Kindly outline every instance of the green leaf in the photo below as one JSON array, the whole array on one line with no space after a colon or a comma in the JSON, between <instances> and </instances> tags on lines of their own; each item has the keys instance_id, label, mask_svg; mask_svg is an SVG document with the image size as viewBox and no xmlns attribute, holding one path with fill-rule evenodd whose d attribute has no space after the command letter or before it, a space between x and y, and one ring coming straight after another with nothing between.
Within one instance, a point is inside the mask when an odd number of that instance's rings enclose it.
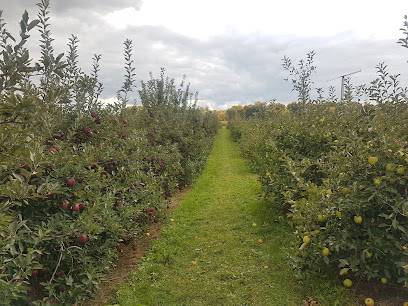
<instances>
[{"instance_id":1,"label":"green leaf","mask_svg":"<svg viewBox=\"0 0 408 306\"><path fill-rule=\"evenodd\" d=\"M27 27L27 31L29 31L35 27L36 26L37 26L40 21L38 20L34 20L30 22Z\"/></svg>"},{"instance_id":2,"label":"green leaf","mask_svg":"<svg viewBox=\"0 0 408 306\"><path fill-rule=\"evenodd\" d=\"M398 225L397 228L404 233L407 234L407 230L405 229L406 228L401 225Z\"/></svg>"},{"instance_id":3,"label":"green leaf","mask_svg":"<svg viewBox=\"0 0 408 306\"><path fill-rule=\"evenodd\" d=\"M13 42L16 42L15 38L9 33L7 32L5 33L6 37L10 38Z\"/></svg>"},{"instance_id":4,"label":"green leaf","mask_svg":"<svg viewBox=\"0 0 408 306\"><path fill-rule=\"evenodd\" d=\"M300 250L304 249L307 244L308 243L301 243L303 244L299 247L299 251Z\"/></svg>"},{"instance_id":5,"label":"green leaf","mask_svg":"<svg viewBox=\"0 0 408 306\"><path fill-rule=\"evenodd\" d=\"M343 268L342 270L341 268L339 275L344 275L348 273L349 269L350 268Z\"/></svg>"},{"instance_id":6,"label":"green leaf","mask_svg":"<svg viewBox=\"0 0 408 306\"><path fill-rule=\"evenodd\" d=\"M45 69L46 69L50 66L51 62L49 57L48 55L44 55L43 64Z\"/></svg>"},{"instance_id":7,"label":"green leaf","mask_svg":"<svg viewBox=\"0 0 408 306\"><path fill-rule=\"evenodd\" d=\"M12 54L13 52L13 48L9 45L7 45L6 48L6 50L8 54ZM4 55L7 53L3 53ZM8 60L8 57L7 58Z\"/></svg>"},{"instance_id":8,"label":"green leaf","mask_svg":"<svg viewBox=\"0 0 408 306\"><path fill-rule=\"evenodd\" d=\"M23 253L24 251L24 247L21 241L19 241L18 244L20 252Z\"/></svg>"},{"instance_id":9,"label":"green leaf","mask_svg":"<svg viewBox=\"0 0 408 306\"><path fill-rule=\"evenodd\" d=\"M29 19L28 12L25 10L22 17L22 21L26 24L27 24Z\"/></svg>"},{"instance_id":10,"label":"green leaf","mask_svg":"<svg viewBox=\"0 0 408 306\"><path fill-rule=\"evenodd\" d=\"M70 274L67 278L66 276L66 285L68 286L72 286L73 282L73 279L71 275Z\"/></svg>"},{"instance_id":11,"label":"green leaf","mask_svg":"<svg viewBox=\"0 0 408 306\"><path fill-rule=\"evenodd\" d=\"M24 33L26 32L26 25L22 20L20 23L21 32Z\"/></svg>"},{"instance_id":12,"label":"green leaf","mask_svg":"<svg viewBox=\"0 0 408 306\"><path fill-rule=\"evenodd\" d=\"M40 228L38 231L38 236L41 238L47 236L52 230L53 229L48 229L44 231L42 231L44 230Z\"/></svg>"},{"instance_id":13,"label":"green leaf","mask_svg":"<svg viewBox=\"0 0 408 306\"><path fill-rule=\"evenodd\" d=\"M30 160L34 163L35 163L36 157L35 153L31 151L30 152Z\"/></svg>"},{"instance_id":14,"label":"green leaf","mask_svg":"<svg viewBox=\"0 0 408 306\"><path fill-rule=\"evenodd\" d=\"M24 63L28 61L29 59L29 52L30 51L26 50L25 51L21 57L20 59L22 63Z\"/></svg>"},{"instance_id":15,"label":"green leaf","mask_svg":"<svg viewBox=\"0 0 408 306\"><path fill-rule=\"evenodd\" d=\"M341 268L342 267L349 265L348 261L345 259L340 259L339 262L340 262L338 266L339 267Z\"/></svg>"},{"instance_id":16,"label":"green leaf","mask_svg":"<svg viewBox=\"0 0 408 306\"><path fill-rule=\"evenodd\" d=\"M20 174L26 176L24 177L29 178L31 175L31 173L25 169L21 168L20 170Z\"/></svg>"},{"instance_id":17,"label":"green leaf","mask_svg":"<svg viewBox=\"0 0 408 306\"><path fill-rule=\"evenodd\" d=\"M64 53L60 53L55 60L55 63L59 63L59 62L64 55Z\"/></svg>"},{"instance_id":18,"label":"green leaf","mask_svg":"<svg viewBox=\"0 0 408 306\"><path fill-rule=\"evenodd\" d=\"M54 72L61 78L65 77L64 76L64 75L63 71L59 70L55 70Z\"/></svg>"},{"instance_id":19,"label":"green leaf","mask_svg":"<svg viewBox=\"0 0 408 306\"><path fill-rule=\"evenodd\" d=\"M25 181L24 177L19 174L13 173L13 175L16 179L20 181L20 183L24 183Z\"/></svg>"}]
</instances>

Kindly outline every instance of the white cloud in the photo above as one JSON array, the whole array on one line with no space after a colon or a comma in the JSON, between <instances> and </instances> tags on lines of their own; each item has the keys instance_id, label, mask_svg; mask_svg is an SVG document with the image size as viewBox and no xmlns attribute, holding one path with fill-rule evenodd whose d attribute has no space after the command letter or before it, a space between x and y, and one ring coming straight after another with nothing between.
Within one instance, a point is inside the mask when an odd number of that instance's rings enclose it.
<instances>
[{"instance_id":1,"label":"white cloud","mask_svg":"<svg viewBox=\"0 0 408 306\"><path fill-rule=\"evenodd\" d=\"M365 0L359 1L350 0L336 1L319 0L309 1L274 1L254 0L250 1L236 0L210 0L202 1L180 0L150 0L144 2L139 11L132 7L114 11L104 17L111 25L119 29L123 29L127 26L159 25L177 33L198 39L207 39L211 37L223 35L295 35L304 37L317 36L330 36L345 32L350 32L360 37L366 37L377 39L389 37L390 32L401 24L401 12L408 11L408 2L400 0L380 6L374 2Z\"/></svg>"},{"instance_id":2,"label":"white cloud","mask_svg":"<svg viewBox=\"0 0 408 306\"><path fill-rule=\"evenodd\" d=\"M108 98L100 99L100 101L104 104L113 104L119 101L118 100L116 97L110 97Z\"/></svg>"},{"instance_id":3,"label":"white cloud","mask_svg":"<svg viewBox=\"0 0 408 306\"><path fill-rule=\"evenodd\" d=\"M230 108L235 105L241 105L242 103L243 102L239 100L233 101L229 101L221 104L214 101L208 100L203 100L199 99L197 102L198 105L205 108L207 107L210 110L226 110ZM253 103L252 100L251 103Z\"/></svg>"}]
</instances>

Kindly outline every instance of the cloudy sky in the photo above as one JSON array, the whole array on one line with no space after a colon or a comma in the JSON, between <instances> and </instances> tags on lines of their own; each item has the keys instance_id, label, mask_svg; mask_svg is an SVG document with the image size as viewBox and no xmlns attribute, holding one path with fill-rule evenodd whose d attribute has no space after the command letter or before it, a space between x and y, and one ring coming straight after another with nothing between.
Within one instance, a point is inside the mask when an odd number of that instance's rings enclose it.
<instances>
[{"instance_id":1,"label":"cloudy sky","mask_svg":"<svg viewBox=\"0 0 408 306\"><path fill-rule=\"evenodd\" d=\"M314 50L317 69L313 76L314 88L322 87L326 92L331 84L340 92L340 79L329 82L325 81L360 69L362 71L351 76L353 85L366 84L376 78L376 64L385 61L391 74L401 73L401 84L408 87L408 49L400 47L395 41L404 36L400 30L408 10L408 0L383 1L349 0L334 1L322 0L287 0L283 1L251 0L71 0L51 0L51 30L56 53L67 52L68 38L73 34L79 37L79 63L85 72L90 72L93 54L102 54L100 78L104 85L103 100L108 101L114 98L123 81L124 70L123 43L126 38L133 40L134 66L136 70L136 85L149 78L149 70L158 78L161 67L165 67L167 75L179 81L185 73L193 91L199 91L199 105L213 109L225 109L231 106L275 99L279 102L288 103L296 100L297 95L284 79L288 76L282 65L282 59L286 54L295 64L310 51ZM9 30L18 37L18 23L23 12L27 9L31 20L39 13L36 4L39 0L0 0L0 8ZM28 45L34 59L38 59L39 47L37 30L33 32Z\"/></svg>"}]
</instances>

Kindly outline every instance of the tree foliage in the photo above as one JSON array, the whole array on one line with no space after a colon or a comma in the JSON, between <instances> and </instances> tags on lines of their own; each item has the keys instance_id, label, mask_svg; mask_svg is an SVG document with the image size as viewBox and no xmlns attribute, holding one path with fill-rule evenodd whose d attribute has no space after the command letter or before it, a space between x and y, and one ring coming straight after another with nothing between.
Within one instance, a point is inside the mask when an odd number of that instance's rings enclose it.
<instances>
[{"instance_id":1,"label":"tree foliage","mask_svg":"<svg viewBox=\"0 0 408 306\"><path fill-rule=\"evenodd\" d=\"M43 0L38 4L38 19L31 21L25 11L20 22L20 39L16 39L8 32L0 10L0 259L0 300L3 305L13 304L26 305L73 304L90 297L98 287L104 275L123 248L132 243L134 247L152 223L159 222L165 215L167 203L174 193L191 183L201 170L209 153L212 140L220 124L215 114L197 107L188 86L184 89L185 76L179 90L174 85L174 79L165 77L163 68L160 79L143 82L139 93L143 106L128 107L129 93L133 91L135 70L132 57L132 41L127 39L124 44L125 80L114 104L105 105L99 100L104 86L99 80L101 55L95 54L92 60L91 74L79 69L78 54L79 39L74 34L69 38L67 55L54 53L49 11L51 2ZM35 27L40 31L41 57L34 63L26 46L29 35Z\"/></svg>"},{"instance_id":2,"label":"tree foliage","mask_svg":"<svg viewBox=\"0 0 408 306\"><path fill-rule=\"evenodd\" d=\"M284 79L289 82L289 78L294 90L298 92L298 98L300 103L301 101L303 108L306 103L311 101L310 95L312 82L311 77L312 73L315 72L316 67L313 64L315 53L313 50L307 54L306 59L300 59L297 67L292 63L291 59L286 56L282 59L284 69L289 72L289 77Z\"/></svg>"}]
</instances>

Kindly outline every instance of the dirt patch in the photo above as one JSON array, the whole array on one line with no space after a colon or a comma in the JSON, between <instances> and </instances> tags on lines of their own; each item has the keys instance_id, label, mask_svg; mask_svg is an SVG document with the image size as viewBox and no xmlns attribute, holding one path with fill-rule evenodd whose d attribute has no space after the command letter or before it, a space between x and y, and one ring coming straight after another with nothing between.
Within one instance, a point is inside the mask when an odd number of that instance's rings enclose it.
<instances>
[{"instance_id":1,"label":"dirt patch","mask_svg":"<svg viewBox=\"0 0 408 306\"><path fill-rule=\"evenodd\" d=\"M105 276L106 280L105 282L101 283L100 288L95 293L92 300L87 301L82 305L89 306L99 306L109 304L109 300L118 289L120 285L126 281L132 272L136 270L140 259L142 258L149 249L154 239L158 238L164 224L158 223L153 223L149 228L148 233L151 235L142 237L134 243L131 243L123 248L123 252L120 253L118 260L114 262L114 268ZM173 197L166 214L172 213L170 212L179 205L183 196L191 190L189 186Z\"/></svg>"},{"instance_id":2,"label":"dirt patch","mask_svg":"<svg viewBox=\"0 0 408 306\"><path fill-rule=\"evenodd\" d=\"M355 296L358 301L363 305L366 298L372 298L375 302L375 306L402 306L404 302L408 302L408 289L406 288L397 287L387 284L385 285L378 282L380 281L373 281L369 282L365 281L361 281L357 283L355 288L356 292Z\"/></svg>"},{"instance_id":3,"label":"dirt patch","mask_svg":"<svg viewBox=\"0 0 408 306\"><path fill-rule=\"evenodd\" d=\"M390 285L378 284L378 282L372 281L360 281L355 284L353 282L354 293L353 295L356 301L358 301L359 305L365 305L365 300L369 298L373 299L375 303L375 306L402 306L404 302L408 302L408 289L394 286ZM309 299L304 301L304 306L317 306L321 304L313 299Z\"/></svg>"}]
</instances>

